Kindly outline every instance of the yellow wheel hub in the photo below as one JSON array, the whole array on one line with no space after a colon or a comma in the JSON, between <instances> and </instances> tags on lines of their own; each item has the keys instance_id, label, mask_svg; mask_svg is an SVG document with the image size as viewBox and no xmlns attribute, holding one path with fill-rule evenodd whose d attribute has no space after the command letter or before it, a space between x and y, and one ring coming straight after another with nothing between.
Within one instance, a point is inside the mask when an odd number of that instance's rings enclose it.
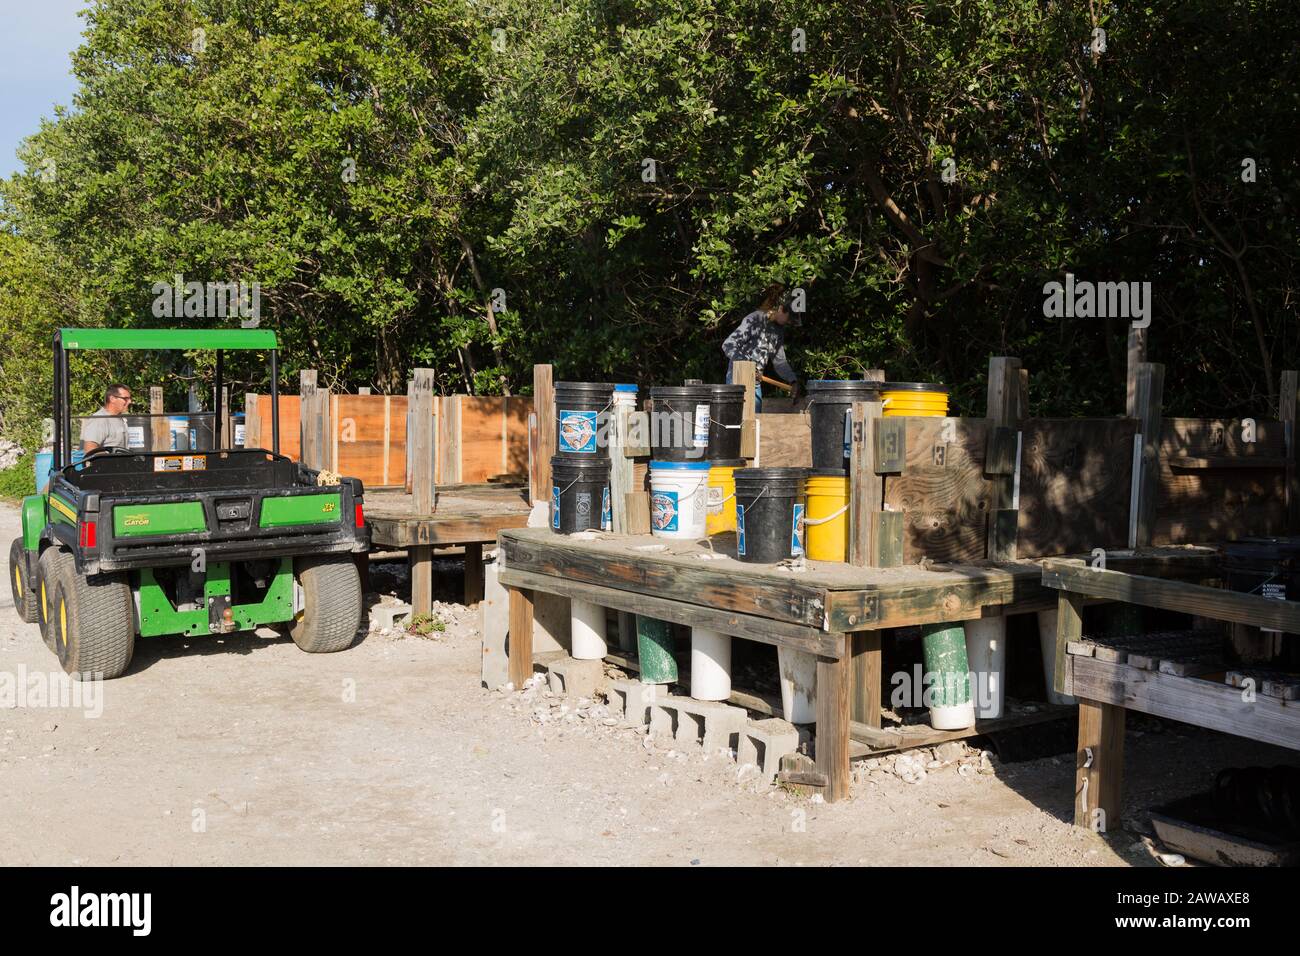
<instances>
[{"instance_id":1,"label":"yellow wheel hub","mask_svg":"<svg viewBox=\"0 0 1300 956\"><path fill-rule=\"evenodd\" d=\"M45 580L42 578L40 586L41 598L41 611L47 624L50 617L48 603L48 598Z\"/></svg>"},{"instance_id":2,"label":"yellow wheel hub","mask_svg":"<svg viewBox=\"0 0 1300 956\"><path fill-rule=\"evenodd\" d=\"M17 590L20 596L23 590L22 583L21 570L19 566L15 564L14 569L14 577Z\"/></svg>"},{"instance_id":3,"label":"yellow wheel hub","mask_svg":"<svg viewBox=\"0 0 1300 956\"><path fill-rule=\"evenodd\" d=\"M61 644L65 649L67 646L67 620L66 599L61 599L59 607L59 631Z\"/></svg>"}]
</instances>

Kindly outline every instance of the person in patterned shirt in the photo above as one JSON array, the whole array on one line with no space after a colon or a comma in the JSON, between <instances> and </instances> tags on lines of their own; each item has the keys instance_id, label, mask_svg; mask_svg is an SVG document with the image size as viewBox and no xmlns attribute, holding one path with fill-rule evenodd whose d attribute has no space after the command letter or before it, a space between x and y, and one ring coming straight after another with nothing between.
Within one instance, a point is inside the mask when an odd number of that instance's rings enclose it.
<instances>
[{"instance_id":1,"label":"person in patterned shirt","mask_svg":"<svg viewBox=\"0 0 1300 956\"><path fill-rule=\"evenodd\" d=\"M791 398L797 398L799 391L798 377L786 358L784 344L785 328L790 319L790 300L780 285L769 287L759 308L745 317L740 324L724 341L722 349L729 361L726 378L728 385L733 382L734 363L738 361L752 361L755 366L756 376L760 378L770 360L777 375L792 386ZM755 381L755 409L760 411L762 403L760 380Z\"/></svg>"}]
</instances>

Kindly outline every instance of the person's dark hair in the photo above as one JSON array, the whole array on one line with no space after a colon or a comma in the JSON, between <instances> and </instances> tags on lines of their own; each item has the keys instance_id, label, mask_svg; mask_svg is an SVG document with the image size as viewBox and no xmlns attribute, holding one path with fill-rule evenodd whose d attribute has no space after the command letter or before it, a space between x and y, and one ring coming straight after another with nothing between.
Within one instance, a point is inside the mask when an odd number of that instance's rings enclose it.
<instances>
[{"instance_id":1,"label":"person's dark hair","mask_svg":"<svg viewBox=\"0 0 1300 956\"><path fill-rule=\"evenodd\" d=\"M785 290L783 285L779 283L772 283L765 290L758 309L769 313L780 305L785 295Z\"/></svg>"},{"instance_id":2,"label":"person's dark hair","mask_svg":"<svg viewBox=\"0 0 1300 956\"><path fill-rule=\"evenodd\" d=\"M104 403L106 405L109 399L116 396L122 391L127 389L126 385L122 383L115 383L108 385L105 392Z\"/></svg>"}]
</instances>

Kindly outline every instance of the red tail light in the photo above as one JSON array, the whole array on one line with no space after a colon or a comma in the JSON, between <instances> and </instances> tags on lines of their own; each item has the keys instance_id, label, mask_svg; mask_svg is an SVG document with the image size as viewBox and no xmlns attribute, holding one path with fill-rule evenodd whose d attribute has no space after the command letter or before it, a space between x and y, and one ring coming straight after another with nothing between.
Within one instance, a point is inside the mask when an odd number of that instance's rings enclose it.
<instances>
[{"instance_id":1,"label":"red tail light","mask_svg":"<svg viewBox=\"0 0 1300 956\"><path fill-rule=\"evenodd\" d=\"M83 520L79 525L79 543L82 548L92 548L96 547L97 537L97 521Z\"/></svg>"},{"instance_id":2,"label":"red tail light","mask_svg":"<svg viewBox=\"0 0 1300 956\"><path fill-rule=\"evenodd\" d=\"M357 502L355 505L355 525L358 529L364 527L365 519L362 502Z\"/></svg>"}]
</instances>

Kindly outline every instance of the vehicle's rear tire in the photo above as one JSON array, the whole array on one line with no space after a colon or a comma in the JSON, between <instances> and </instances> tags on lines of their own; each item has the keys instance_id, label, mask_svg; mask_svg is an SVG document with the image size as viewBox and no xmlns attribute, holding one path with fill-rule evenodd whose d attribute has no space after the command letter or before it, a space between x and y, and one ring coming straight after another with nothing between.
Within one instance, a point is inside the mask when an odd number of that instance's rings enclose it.
<instances>
[{"instance_id":1,"label":"vehicle's rear tire","mask_svg":"<svg viewBox=\"0 0 1300 956\"><path fill-rule=\"evenodd\" d=\"M39 557L36 582L38 621L42 638L50 649L56 652L55 636L51 623L54 607L53 602L54 594L59 584L69 576L75 573L75 563L71 553L57 544L51 544Z\"/></svg>"},{"instance_id":2,"label":"vehicle's rear tire","mask_svg":"<svg viewBox=\"0 0 1300 956\"><path fill-rule=\"evenodd\" d=\"M55 590L51 626L60 663L65 671L84 680L94 678L113 679L125 672L133 656L134 638L133 602L129 582L125 574L99 574L90 577L74 572L64 577Z\"/></svg>"},{"instance_id":3,"label":"vehicle's rear tire","mask_svg":"<svg viewBox=\"0 0 1300 956\"><path fill-rule=\"evenodd\" d=\"M10 579L13 596L14 605L21 619L27 623L38 622L37 592L27 566L26 555L22 540L18 538L12 542L9 556L10 570Z\"/></svg>"},{"instance_id":4,"label":"vehicle's rear tire","mask_svg":"<svg viewBox=\"0 0 1300 956\"><path fill-rule=\"evenodd\" d=\"M363 603L359 574L350 554L311 559L301 559L295 562L295 574L304 591L304 609L296 615L289 628L290 635L299 648L310 653L329 653L343 650L351 646L361 622Z\"/></svg>"}]
</instances>

